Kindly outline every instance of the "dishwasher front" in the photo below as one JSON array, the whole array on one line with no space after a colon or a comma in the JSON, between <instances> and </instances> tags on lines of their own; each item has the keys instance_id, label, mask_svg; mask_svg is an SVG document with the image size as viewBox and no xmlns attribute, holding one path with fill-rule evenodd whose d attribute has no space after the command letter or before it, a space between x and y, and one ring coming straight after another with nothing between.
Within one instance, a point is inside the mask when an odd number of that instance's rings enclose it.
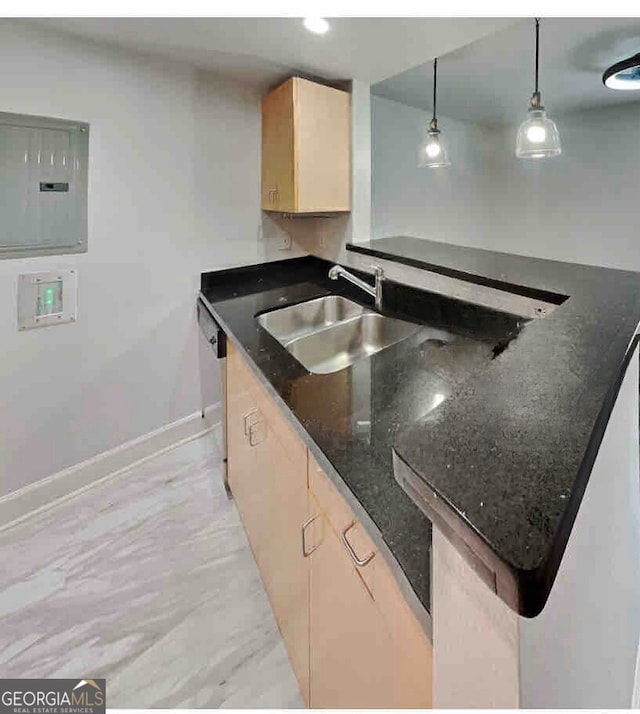
<instances>
[{"instance_id":1,"label":"dishwasher front","mask_svg":"<svg viewBox=\"0 0 640 714\"><path fill-rule=\"evenodd\" d=\"M227 428L226 421L226 393L227 389L226 380L226 335L214 319L204 303L200 295L197 300L197 317L200 330L199 359L202 415L205 419L207 409L220 402L221 408L222 440L221 446L222 454L222 470L223 482L228 496L231 496L228 481ZM212 351L215 359L211 359Z\"/></svg>"}]
</instances>

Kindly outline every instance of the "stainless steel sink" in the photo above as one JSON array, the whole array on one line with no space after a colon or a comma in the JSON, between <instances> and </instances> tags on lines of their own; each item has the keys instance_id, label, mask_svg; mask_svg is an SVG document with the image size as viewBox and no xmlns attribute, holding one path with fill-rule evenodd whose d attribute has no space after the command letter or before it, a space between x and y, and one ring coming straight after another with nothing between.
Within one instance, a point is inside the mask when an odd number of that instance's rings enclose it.
<instances>
[{"instance_id":1,"label":"stainless steel sink","mask_svg":"<svg viewBox=\"0 0 640 714\"><path fill-rule=\"evenodd\" d=\"M332 325L365 313L365 308L341 296L330 295L273 311L261 315L257 318L260 325L279 341L284 344L298 337L311 334Z\"/></svg>"},{"instance_id":2,"label":"stainless steel sink","mask_svg":"<svg viewBox=\"0 0 640 714\"><path fill-rule=\"evenodd\" d=\"M328 296L263 314L257 318L260 325L274 337L310 372L324 374L335 372L398 342L417 331L419 325L380 315L339 296Z\"/></svg>"},{"instance_id":3,"label":"stainless steel sink","mask_svg":"<svg viewBox=\"0 0 640 714\"><path fill-rule=\"evenodd\" d=\"M372 313L366 313L318 332L294 340L285 345L286 349L311 372L323 374L330 373L343 369L358 360L372 355L414 333L420 326Z\"/></svg>"}]
</instances>

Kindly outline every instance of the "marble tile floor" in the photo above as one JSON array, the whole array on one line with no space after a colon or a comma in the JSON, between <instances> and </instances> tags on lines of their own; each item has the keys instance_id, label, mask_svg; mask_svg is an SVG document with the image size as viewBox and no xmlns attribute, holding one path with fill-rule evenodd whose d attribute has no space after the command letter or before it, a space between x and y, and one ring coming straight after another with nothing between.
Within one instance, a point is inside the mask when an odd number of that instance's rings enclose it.
<instances>
[{"instance_id":1,"label":"marble tile floor","mask_svg":"<svg viewBox=\"0 0 640 714\"><path fill-rule=\"evenodd\" d=\"M75 677L105 677L108 708L300 708L304 705L236 510L222 486L216 437L212 432L104 482L0 534L0 678Z\"/></svg>"}]
</instances>

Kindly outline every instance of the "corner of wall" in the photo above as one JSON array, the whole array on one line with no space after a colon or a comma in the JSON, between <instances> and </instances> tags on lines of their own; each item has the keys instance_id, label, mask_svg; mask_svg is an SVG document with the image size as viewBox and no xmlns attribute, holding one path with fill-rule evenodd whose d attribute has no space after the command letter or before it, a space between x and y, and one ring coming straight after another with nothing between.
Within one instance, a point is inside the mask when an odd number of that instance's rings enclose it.
<instances>
[{"instance_id":1,"label":"corner of wall","mask_svg":"<svg viewBox=\"0 0 640 714\"><path fill-rule=\"evenodd\" d=\"M352 215L350 242L357 243L370 241L372 228L372 134L371 89L369 84L355 80L352 84Z\"/></svg>"}]
</instances>

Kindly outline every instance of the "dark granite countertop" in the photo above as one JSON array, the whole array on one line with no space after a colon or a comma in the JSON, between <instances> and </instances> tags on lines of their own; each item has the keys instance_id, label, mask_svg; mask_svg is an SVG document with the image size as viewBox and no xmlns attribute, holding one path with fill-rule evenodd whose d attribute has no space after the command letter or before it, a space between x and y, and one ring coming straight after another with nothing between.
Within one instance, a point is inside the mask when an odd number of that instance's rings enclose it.
<instances>
[{"instance_id":1,"label":"dark granite countertop","mask_svg":"<svg viewBox=\"0 0 640 714\"><path fill-rule=\"evenodd\" d=\"M450 245L401 236L348 246L349 250L399 262L492 287L550 299L560 304L546 318L529 321L503 352L464 383L455 395L396 434L394 446L395 475L424 511L456 541L471 560L479 558L478 570L508 604L525 616L535 616L543 608L557 572L631 351L637 346L636 330L640 319L640 273L543 260Z\"/></svg>"},{"instance_id":2,"label":"dark granite countertop","mask_svg":"<svg viewBox=\"0 0 640 714\"><path fill-rule=\"evenodd\" d=\"M507 343L522 327L517 319L389 282L385 282L385 313L434 327L452 330L448 343L433 338L433 331L426 326L401 342L333 374L309 374L254 318L260 313L328 294L340 294L369 307L372 299L343 280L329 281L327 275L330 264L317 258L304 258L202 274L201 295L214 318L242 351L264 386L283 408L316 457L353 506L362 508L363 521L397 571L398 566L421 604L429 610L431 523L396 481L393 470L392 446L413 424L459 390L463 384L493 360L495 345Z\"/></svg>"}]
</instances>

